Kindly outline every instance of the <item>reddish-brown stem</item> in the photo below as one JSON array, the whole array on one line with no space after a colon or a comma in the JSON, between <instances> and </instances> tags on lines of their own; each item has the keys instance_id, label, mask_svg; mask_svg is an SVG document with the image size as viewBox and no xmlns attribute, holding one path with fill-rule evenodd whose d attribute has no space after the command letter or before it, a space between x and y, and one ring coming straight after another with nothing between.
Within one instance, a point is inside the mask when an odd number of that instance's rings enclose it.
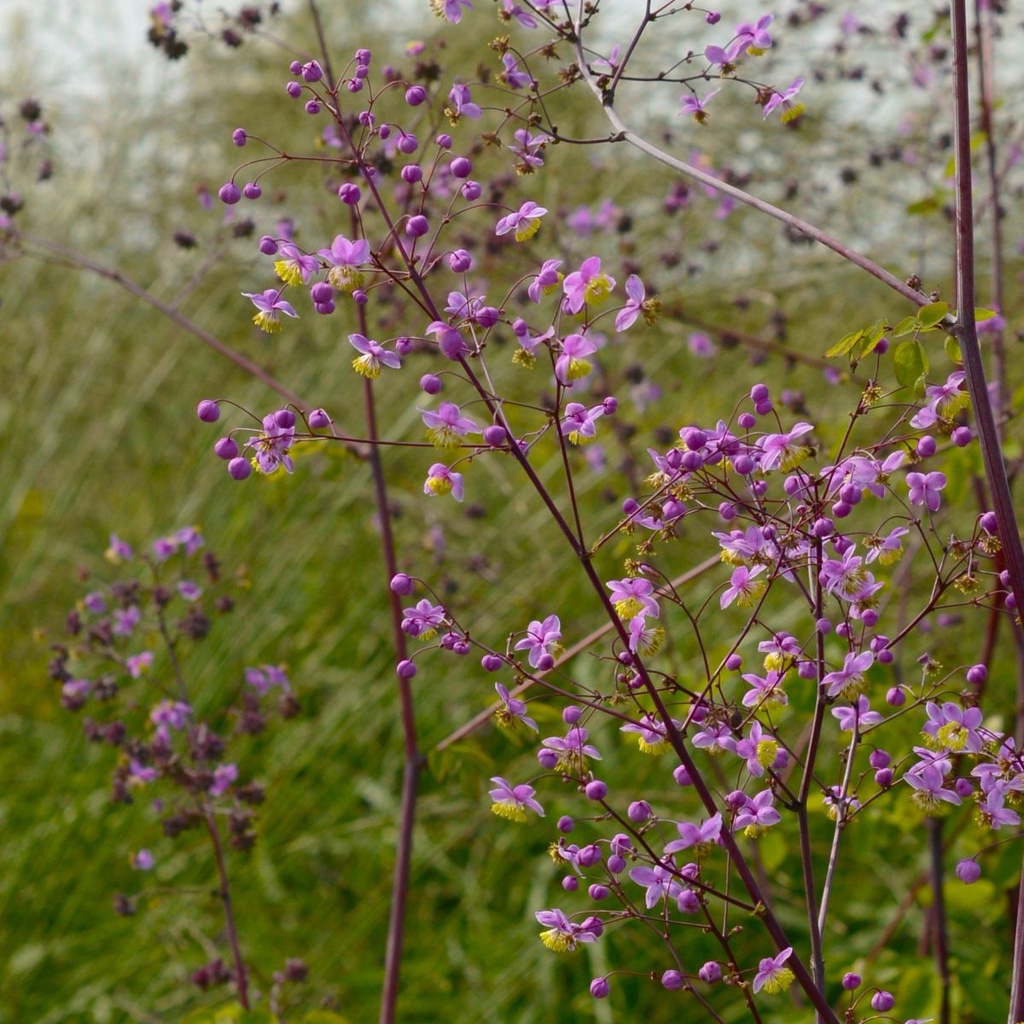
<instances>
[{"instance_id":1,"label":"reddish-brown stem","mask_svg":"<svg viewBox=\"0 0 1024 1024\"><path fill-rule=\"evenodd\" d=\"M207 806L204 810L204 820L212 845L218 880L217 894L221 901L224 914L226 931L234 964L236 988L240 1005L246 1011L250 1010L246 971L242 957L234 915L222 842L216 820L212 809Z\"/></svg>"}]
</instances>

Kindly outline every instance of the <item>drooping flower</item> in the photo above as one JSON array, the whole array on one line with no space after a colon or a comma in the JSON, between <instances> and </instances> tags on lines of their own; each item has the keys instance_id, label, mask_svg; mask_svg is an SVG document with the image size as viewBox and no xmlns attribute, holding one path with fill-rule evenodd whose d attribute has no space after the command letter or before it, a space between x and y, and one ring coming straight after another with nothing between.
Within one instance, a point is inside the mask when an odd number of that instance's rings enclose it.
<instances>
[{"instance_id":1,"label":"drooping flower","mask_svg":"<svg viewBox=\"0 0 1024 1024\"><path fill-rule=\"evenodd\" d=\"M514 726L520 722L535 732L539 732L536 720L526 715L527 706L525 702L511 696L509 691L502 683L495 683L495 689L502 704L495 713L495 718L498 724L504 727Z\"/></svg>"},{"instance_id":2,"label":"drooping flower","mask_svg":"<svg viewBox=\"0 0 1024 1024\"><path fill-rule=\"evenodd\" d=\"M574 950L578 943L587 943L596 941L601 935L600 918L590 918L579 924L572 922L559 908L535 913L537 921L548 929L540 934L541 942L548 948L557 952L568 952Z\"/></svg>"},{"instance_id":3,"label":"drooping flower","mask_svg":"<svg viewBox=\"0 0 1024 1024\"><path fill-rule=\"evenodd\" d=\"M262 418L263 430L249 445L255 453L252 459L253 467L265 475L271 475L281 466L290 474L294 469L293 461L288 453L294 440L294 425L281 426L275 414L271 413Z\"/></svg>"},{"instance_id":4,"label":"drooping flower","mask_svg":"<svg viewBox=\"0 0 1024 1024\"><path fill-rule=\"evenodd\" d=\"M628 577L623 579L609 581L605 584L611 592L610 598L618 615L623 619L630 619L638 615L649 615L655 618L659 617L660 611L657 601L654 596L654 587L650 580L640 577Z\"/></svg>"},{"instance_id":5,"label":"drooping flower","mask_svg":"<svg viewBox=\"0 0 1024 1024\"><path fill-rule=\"evenodd\" d=\"M637 275L630 275L626 282L625 288L629 300L616 316L615 323L615 330L619 332L627 330L641 314L648 325L653 324L657 317L660 306L659 300L653 298L648 300L643 282Z\"/></svg>"},{"instance_id":6,"label":"drooping flower","mask_svg":"<svg viewBox=\"0 0 1024 1024\"><path fill-rule=\"evenodd\" d=\"M645 867L640 867L630 870L629 875L630 879L639 885L645 887L645 906L650 909L663 900L669 899L673 900L678 897L683 888L676 876L666 868L656 864L653 868Z\"/></svg>"},{"instance_id":7,"label":"drooping flower","mask_svg":"<svg viewBox=\"0 0 1024 1024\"><path fill-rule=\"evenodd\" d=\"M366 276L357 268L369 262L370 256L370 247L367 239L350 240L339 234L335 238L330 247L319 250L319 254L330 266L327 277L332 286L343 292L351 292L363 285Z\"/></svg>"},{"instance_id":8,"label":"drooping flower","mask_svg":"<svg viewBox=\"0 0 1024 1024\"><path fill-rule=\"evenodd\" d=\"M588 443L596 437L596 420L602 416L605 410L603 404L595 405L589 409L581 403L571 402L565 406L565 415L560 423L560 430L572 444L577 445Z\"/></svg>"},{"instance_id":9,"label":"drooping flower","mask_svg":"<svg viewBox=\"0 0 1024 1024\"><path fill-rule=\"evenodd\" d=\"M721 833L723 821L721 813L717 813L699 826L690 822L681 822L677 824L677 829L681 838L670 842L664 847L664 854L669 855L691 848L696 848L699 854L710 850L717 842Z\"/></svg>"},{"instance_id":10,"label":"drooping flower","mask_svg":"<svg viewBox=\"0 0 1024 1024\"><path fill-rule=\"evenodd\" d=\"M528 296L535 303L539 303L542 294L548 294L557 288L562 279L558 269L562 264L563 260L551 259L543 262L541 269L527 289Z\"/></svg>"},{"instance_id":11,"label":"drooping flower","mask_svg":"<svg viewBox=\"0 0 1024 1024\"><path fill-rule=\"evenodd\" d=\"M792 103L793 99L800 91L804 84L804 78L798 78L783 92L773 91L763 107L763 117L767 118L777 107L782 106L781 120L783 124L789 123L802 115L805 109L803 103Z\"/></svg>"},{"instance_id":12,"label":"drooping flower","mask_svg":"<svg viewBox=\"0 0 1024 1024\"><path fill-rule=\"evenodd\" d=\"M621 732L636 735L640 752L651 755L655 755L667 752L670 748L670 743L666 736L665 726L653 716L645 714L639 723L630 722L620 728ZM673 720L673 725L678 729L682 728L683 723Z\"/></svg>"},{"instance_id":13,"label":"drooping flower","mask_svg":"<svg viewBox=\"0 0 1024 1024\"><path fill-rule=\"evenodd\" d=\"M403 609L402 631L411 636L425 640L431 639L436 633L437 628L443 624L445 616L445 611L443 606L432 604L428 599L422 599L414 607Z\"/></svg>"},{"instance_id":14,"label":"drooping flower","mask_svg":"<svg viewBox=\"0 0 1024 1024\"><path fill-rule=\"evenodd\" d=\"M532 85L533 79L528 73L521 71L514 54L507 52L501 56L505 71L499 74L498 78L512 89L516 90L528 88ZM516 11L520 10L517 6Z\"/></svg>"},{"instance_id":15,"label":"drooping flower","mask_svg":"<svg viewBox=\"0 0 1024 1024\"><path fill-rule=\"evenodd\" d=\"M755 565L752 569L740 564L732 573L729 586L720 597L720 606L723 610L735 601L741 607L748 607L754 604L764 592L766 585L764 581L754 580L764 569L764 565Z\"/></svg>"},{"instance_id":16,"label":"drooping flower","mask_svg":"<svg viewBox=\"0 0 1024 1024\"><path fill-rule=\"evenodd\" d=\"M493 802L491 807L492 813L509 820L522 823L527 820L526 809L532 810L540 816L544 816L543 806L534 798L535 788L527 784L511 785L503 777L492 777L490 781L497 787L489 792Z\"/></svg>"},{"instance_id":17,"label":"drooping flower","mask_svg":"<svg viewBox=\"0 0 1024 1024\"><path fill-rule=\"evenodd\" d=\"M424 493L428 495L437 496L450 493L455 500L462 502L464 495L463 474L450 470L445 464L435 463L430 467L424 486Z\"/></svg>"},{"instance_id":18,"label":"drooping flower","mask_svg":"<svg viewBox=\"0 0 1024 1024\"><path fill-rule=\"evenodd\" d=\"M755 993L763 990L771 995L783 991L789 987L795 978L793 971L784 965L793 952L792 947L786 947L774 957L763 958L760 962L758 970L753 980L752 986Z\"/></svg>"},{"instance_id":19,"label":"drooping flower","mask_svg":"<svg viewBox=\"0 0 1024 1024\"><path fill-rule=\"evenodd\" d=\"M867 685L862 675L874 664L874 653L868 650L859 653L849 652L845 655L843 667L824 676L821 683L828 688L827 693L829 697L841 696L845 699L852 700L864 691Z\"/></svg>"},{"instance_id":20,"label":"drooping flower","mask_svg":"<svg viewBox=\"0 0 1024 1024\"><path fill-rule=\"evenodd\" d=\"M291 304L281 298L282 290L270 288L261 293L240 293L245 297L249 298L258 311L253 317L254 324L266 333L274 333L281 330L280 314L283 313L290 317L297 318L298 316Z\"/></svg>"},{"instance_id":21,"label":"drooping flower","mask_svg":"<svg viewBox=\"0 0 1024 1024\"><path fill-rule=\"evenodd\" d=\"M369 339L358 333L349 334L349 342L361 355L352 360L352 366L359 373L369 379L375 379L380 376L382 366L398 369L401 365L401 360L397 354L386 349L376 341Z\"/></svg>"},{"instance_id":22,"label":"drooping flower","mask_svg":"<svg viewBox=\"0 0 1024 1024\"><path fill-rule=\"evenodd\" d=\"M516 241L523 242L533 237L540 228L540 219L549 211L532 201L525 201L518 210L509 214L499 220L495 228L495 234L501 236L513 231Z\"/></svg>"},{"instance_id":23,"label":"drooping flower","mask_svg":"<svg viewBox=\"0 0 1024 1024\"><path fill-rule=\"evenodd\" d=\"M288 285L295 286L306 283L311 275L319 266L319 262L315 256L304 254L294 243L286 242L279 247L278 258L274 264L274 269L279 278Z\"/></svg>"},{"instance_id":24,"label":"drooping flower","mask_svg":"<svg viewBox=\"0 0 1024 1024\"><path fill-rule=\"evenodd\" d=\"M849 706L840 706L832 709L830 714L837 719L841 731L863 730L884 720L881 714L870 709L870 703L864 694L859 694Z\"/></svg>"},{"instance_id":25,"label":"drooping flower","mask_svg":"<svg viewBox=\"0 0 1024 1024\"><path fill-rule=\"evenodd\" d=\"M588 376L594 367L585 357L597 351L597 345L583 334L571 334L561 341L561 353L555 363L555 375L559 382L568 388L575 382Z\"/></svg>"},{"instance_id":26,"label":"drooping flower","mask_svg":"<svg viewBox=\"0 0 1024 1024\"><path fill-rule=\"evenodd\" d=\"M706 105L721 89L716 89L711 92L701 99L694 94L684 94L680 99L683 113L692 115L697 122L703 124L707 121Z\"/></svg>"},{"instance_id":27,"label":"drooping flower","mask_svg":"<svg viewBox=\"0 0 1024 1024\"><path fill-rule=\"evenodd\" d=\"M482 110L479 105L472 101L470 88L463 83L456 83L450 91L448 97L449 105L446 109L446 113L449 119L455 124L461 116L471 119L476 119L482 117Z\"/></svg>"},{"instance_id":28,"label":"drooping flower","mask_svg":"<svg viewBox=\"0 0 1024 1024\"><path fill-rule=\"evenodd\" d=\"M472 10L473 6L471 0L430 0L432 10L438 16L451 23L457 24L461 21L463 9Z\"/></svg>"},{"instance_id":29,"label":"drooping flower","mask_svg":"<svg viewBox=\"0 0 1024 1024\"><path fill-rule=\"evenodd\" d=\"M983 720L983 713L979 707L963 708L950 700L939 705L933 702L927 702L926 709L929 721L925 725L922 731L931 738L930 745L934 745L936 749L955 753L965 750L979 754L983 748L984 740L979 730Z\"/></svg>"},{"instance_id":30,"label":"drooping flower","mask_svg":"<svg viewBox=\"0 0 1024 1024\"><path fill-rule=\"evenodd\" d=\"M596 255L585 260L578 271L571 272L563 281L564 298L563 303L567 311L574 314L580 312L585 304L597 304L607 298L615 284L615 279L601 271L601 259Z\"/></svg>"},{"instance_id":31,"label":"drooping flower","mask_svg":"<svg viewBox=\"0 0 1024 1024\"><path fill-rule=\"evenodd\" d=\"M474 421L461 415L461 410L457 404L447 402L442 404L437 411L422 411L422 418L428 429L427 437L437 448L448 449L458 447L460 439L470 434L480 433L480 429Z\"/></svg>"}]
</instances>

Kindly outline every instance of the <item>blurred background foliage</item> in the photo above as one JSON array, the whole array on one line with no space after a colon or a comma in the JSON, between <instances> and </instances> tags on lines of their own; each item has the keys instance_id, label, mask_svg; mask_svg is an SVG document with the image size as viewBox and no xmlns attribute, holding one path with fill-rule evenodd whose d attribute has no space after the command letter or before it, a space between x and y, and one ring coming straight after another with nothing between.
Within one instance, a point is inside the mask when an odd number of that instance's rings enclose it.
<instances>
[{"instance_id":1,"label":"blurred background foliage","mask_svg":"<svg viewBox=\"0 0 1024 1024\"><path fill-rule=\"evenodd\" d=\"M245 955L263 988L289 955L311 966L302 1006L335 1008L355 1022L374 1019L380 989L402 764L384 581L366 464L337 446L300 453L294 477L235 484L209 450L217 434L194 419L198 399L223 396L260 415L282 403L268 390L120 287L59 258L44 262L9 251L0 266L0 431L0 1022L170 1021L225 996L193 989L187 974L223 949L208 853L189 836L168 841L142 800L130 809L109 802L110 749L89 746L45 674L49 648L84 589L116 572L101 559L111 531L137 545L195 523L238 582L238 610L189 656L188 677L209 705L239 687L242 665L286 663L303 706L300 716L247 745L246 762L268 788L255 851L235 858L232 875ZM26 191L19 227L121 272L263 367L353 435L361 432L345 305L330 319L307 314L274 337L257 333L241 293L270 284L254 240L293 215L299 241L315 249L349 226L315 164L274 173L261 204L204 210L196 189L215 190L252 151L230 147L233 126L313 154L317 125L283 94L290 52L275 37L315 50L302 9L283 13L236 52L199 39L185 60L170 65L145 43L141 8L135 35L88 70L91 86L77 95L30 34L22 38L0 84L5 121L28 95L40 101L52 130L54 177ZM619 147L556 147L522 194L563 214L611 201L620 209L590 236L549 217L540 240L572 263L597 250L621 284L634 271L660 293L666 314L655 328L637 328L602 354L608 391L628 396L605 444L606 469L581 467L578 496L591 520L607 529L647 472L644 448L666 445L682 425L727 419L756 380L791 392L794 417L812 416L823 444L837 441L860 391L858 382L828 384L815 359L848 330L907 312L879 286L751 213L715 218L718 200L691 187L685 208L667 211L675 177ZM560 903L559 872L543 852L570 800L546 793L547 822L517 829L491 816L485 792L489 775L528 776L533 760L527 744L487 726L455 749L431 758L419 806L400 1018L410 1021L534 1022L557 1010L562 1021L677 1020L682 1003L644 975L615 977L609 1002L587 996L588 979L626 962L662 969L658 949L627 930L561 959L540 946L533 911ZM763 126L741 98L719 96L708 126L681 121L675 90L623 99L683 154L700 149L711 163L814 218L826 215L890 266L947 291L950 250L940 155L918 168L905 154L937 145L941 115L901 120L878 111L835 88L856 61L837 47L798 127ZM532 495L502 462L479 459L470 467L465 507L422 497L427 453L385 452L403 568L428 578L475 634L496 645L532 618L559 610L567 638L578 639L599 623L597 603L577 588L569 558ZM840 871L829 961L866 965L872 979L924 1014L936 996L926 950L919 949L929 905L921 825L902 796L882 813L884 827L857 827L857 864L878 866L875 877ZM1001 1015L1015 856L1008 848L972 890L949 887L959 1022L990 1021ZM441 32L422 5L352 5L326 12L328 41L343 61L356 46L371 46L378 61L409 67L401 45L419 35L446 71L492 66L493 11L484 2L459 31ZM426 752L494 698L475 659L425 658L415 684L421 743ZM760 848L761 868L776 878L780 916L800 938L798 852L774 836ZM674 797L666 768L623 756L611 744L604 773L671 809ZM387 435L418 440L417 398L385 376L377 389ZM972 631L922 632L900 660L939 649L950 666L976 658ZM555 96L561 131L586 137L606 132L582 94ZM543 249L479 252L489 278L508 288ZM530 402L543 401L546 373L522 370L497 352L500 383ZM695 528L664 562L679 573L716 548ZM671 632L667 657L681 677L697 649L683 628ZM898 79L899 38L879 30L872 53ZM136 918L117 917L110 908L115 892L139 893ZM508 173L505 154L479 151L477 175ZM615 579L631 546L611 543L600 570ZM130 853L149 846L158 864L149 877L131 871ZM970 521L973 455L962 453L960 492ZM793 44L772 55L780 80L800 63ZM610 671L585 654L573 669L582 680ZM554 733L558 711L539 700L530 709ZM765 1021L806 1018L805 1006L766 1011ZM715 954L695 935L690 968ZM951 847L972 827L963 815L949 830ZM555 449L539 465L557 490ZM907 30L927 53L929 21ZM934 204L908 220L907 205L930 195ZM814 839L824 854L832 831L823 819ZM793 28L810 39L825 31L817 21ZM698 603L719 579L691 584ZM457 130L458 147L472 145L473 125ZM407 372L439 368L421 353ZM746 1019L722 997L725 1020Z\"/></svg>"}]
</instances>

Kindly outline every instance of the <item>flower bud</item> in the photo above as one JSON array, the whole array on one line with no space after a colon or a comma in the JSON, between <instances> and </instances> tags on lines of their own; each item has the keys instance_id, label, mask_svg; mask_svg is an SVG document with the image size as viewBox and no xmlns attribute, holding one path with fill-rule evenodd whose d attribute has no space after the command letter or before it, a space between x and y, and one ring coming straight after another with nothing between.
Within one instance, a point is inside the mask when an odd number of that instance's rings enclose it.
<instances>
[{"instance_id":1,"label":"flower bud","mask_svg":"<svg viewBox=\"0 0 1024 1024\"><path fill-rule=\"evenodd\" d=\"M245 146L247 141L247 134L243 128L236 128L232 134L232 140L234 145L240 148Z\"/></svg>"},{"instance_id":2,"label":"flower bud","mask_svg":"<svg viewBox=\"0 0 1024 1024\"><path fill-rule=\"evenodd\" d=\"M310 428L315 430L328 428L331 424L331 418L323 408L313 409L308 416L308 424Z\"/></svg>"},{"instance_id":3,"label":"flower bud","mask_svg":"<svg viewBox=\"0 0 1024 1024\"><path fill-rule=\"evenodd\" d=\"M214 444L214 452L220 458L226 461L236 458L239 454L239 449L237 444L232 437L222 437Z\"/></svg>"},{"instance_id":4,"label":"flower bud","mask_svg":"<svg viewBox=\"0 0 1024 1024\"><path fill-rule=\"evenodd\" d=\"M959 861L956 867L956 872L957 876L964 884L969 885L974 883L981 877L981 868L977 861L972 859L963 859Z\"/></svg>"},{"instance_id":5,"label":"flower bud","mask_svg":"<svg viewBox=\"0 0 1024 1024\"><path fill-rule=\"evenodd\" d=\"M197 407L197 414L199 419L204 422L212 423L217 421L220 417L220 411L218 403L212 400L201 400Z\"/></svg>"},{"instance_id":6,"label":"flower bud","mask_svg":"<svg viewBox=\"0 0 1024 1024\"><path fill-rule=\"evenodd\" d=\"M407 596L413 592L415 582L411 577L404 573L397 573L392 578L389 585L391 591L396 594L402 596Z\"/></svg>"},{"instance_id":7,"label":"flower bud","mask_svg":"<svg viewBox=\"0 0 1024 1024\"><path fill-rule=\"evenodd\" d=\"M241 197L241 193L238 187L232 182L226 182L218 191L218 196L223 203L227 205L233 205L237 203Z\"/></svg>"},{"instance_id":8,"label":"flower bud","mask_svg":"<svg viewBox=\"0 0 1024 1024\"><path fill-rule=\"evenodd\" d=\"M427 92L422 86L414 85L407 89L405 95L405 100L407 104L414 107L423 103L427 97Z\"/></svg>"},{"instance_id":9,"label":"flower bud","mask_svg":"<svg viewBox=\"0 0 1024 1024\"><path fill-rule=\"evenodd\" d=\"M244 458L238 457L230 460L227 467L230 475L233 479L240 481L245 479L252 473L252 465Z\"/></svg>"}]
</instances>

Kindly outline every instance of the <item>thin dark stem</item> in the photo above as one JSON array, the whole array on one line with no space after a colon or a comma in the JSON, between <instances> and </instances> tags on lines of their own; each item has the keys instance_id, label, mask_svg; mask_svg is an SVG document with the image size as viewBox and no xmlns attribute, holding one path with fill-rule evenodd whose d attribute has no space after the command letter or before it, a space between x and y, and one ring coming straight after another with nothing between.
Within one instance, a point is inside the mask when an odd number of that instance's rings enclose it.
<instances>
[{"instance_id":1,"label":"thin dark stem","mask_svg":"<svg viewBox=\"0 0 1024 1024\"><path fill-rule=\"evenodd\" d=\"M949 969L949 958L946 914L943 887L944 876L943 823L941 819L928 816L927 823L928 840L930 855L930 870L933 899L931 910L931 922L933 941L933 951L941 988L941 1006L938 1024L950 1024L950 999L951 983Z\"/></svg>"},{"instance_id":2,"label":"thin dark stem","mask_svg":"<svg viewBox=\"0 0 1024 1024\"><path fill-rule=\"evenodd\" d=\"M235 968L235 981L240 1005L246 1011L250 1010L246 971L242 957L234 915L226 866L220 834L213 811L207 807L204 814L204 821L212 844L218 880L217 894L221 901L225 919L225 926Z\"/></svg>"},{"instance_id":3,"label":"thin dark stem","mask_svg":"<svg viewBox=\"0 0 1024 1024\"><path fill-rule=\"evenodd\" d=\"M971 167L971 139L966 0L952 0L953 93L954 97L954 143L956 162L957 293L959 297L959 311L953 333L960 345L967 384L975 415L987 478L1017 609L1024 608L1024 556L992 406L988 393L974 315L975 303L972 176ZM1024 1018L1024 914L1018 913L1015 937L1010 1001L1008 1021L1012 1024ZM1022 880L1024 884L1024 863L1022 859Z\"/></svg>"}]
</instances>

